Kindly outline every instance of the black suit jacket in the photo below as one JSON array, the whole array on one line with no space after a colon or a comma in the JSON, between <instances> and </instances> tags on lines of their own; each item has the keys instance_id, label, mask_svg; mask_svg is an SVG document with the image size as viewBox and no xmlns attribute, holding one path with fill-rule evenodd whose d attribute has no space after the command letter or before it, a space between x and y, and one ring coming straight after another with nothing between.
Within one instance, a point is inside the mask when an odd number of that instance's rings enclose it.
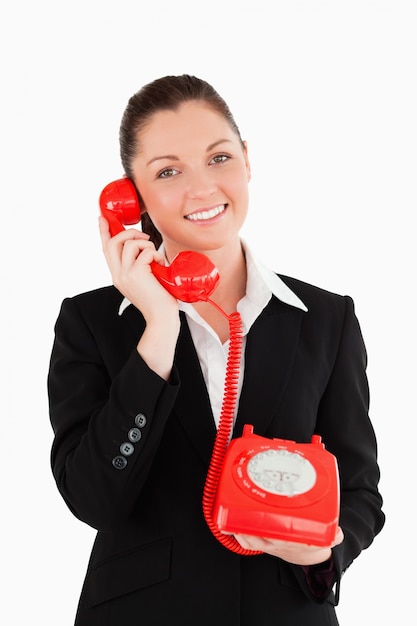
<instances>
[{"instance_id":1,"label":"black suit jacket","mask_svg":"<svg viewBox=\"0 0 417 626\"><path fill-rule=\"evenodd\" d=\"M76 626L144 626L172 624L180 626L327 626L337 624L333 591L322 601L311 593L304 569L268 555L240 556L226 549L213 537L203 517L201 499L215 435L215 427L205 384L184 314L171 379L166 383L142 361L135 348L144 329L143 315L131 305L119 316L118 311L123 296L111 286L64 300L57 320L48 381L51 420L55 435L51 456L53 472L60 492L74 515L98 530L79 603ZM379 473L374 432L368 416L368 392L365 349L352 300L287 277L281 277L308 307L308 313L273 298L252 327L247 337L244 378L234 435L239 436L245 423L254 424L255 434L309 442L314 432L320 434L327 449L338 458L341 485L341 523L345 536L344 543L333 550L337 580L363 549L369 546L385 522L378 487Z\"/></svg>"}]
</instances>

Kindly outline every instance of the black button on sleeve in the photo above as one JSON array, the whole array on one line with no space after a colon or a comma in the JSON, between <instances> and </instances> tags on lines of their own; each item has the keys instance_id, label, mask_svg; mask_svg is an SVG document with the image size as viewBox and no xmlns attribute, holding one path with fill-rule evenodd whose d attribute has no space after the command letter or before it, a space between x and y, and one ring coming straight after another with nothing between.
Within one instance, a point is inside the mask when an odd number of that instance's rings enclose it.
<instances>
[{"instance_id":1,"label":"black button on sleeve","mask_svg":"<svg viewBox=\"0 0 417 626\"><path fill-rule=\"evenodd\" d=\"M127 460L124 456L120 456L120 455L113 458L112 462L113 466L117 469L124 469L127 465Z\"/></svg>"}]
</instances>

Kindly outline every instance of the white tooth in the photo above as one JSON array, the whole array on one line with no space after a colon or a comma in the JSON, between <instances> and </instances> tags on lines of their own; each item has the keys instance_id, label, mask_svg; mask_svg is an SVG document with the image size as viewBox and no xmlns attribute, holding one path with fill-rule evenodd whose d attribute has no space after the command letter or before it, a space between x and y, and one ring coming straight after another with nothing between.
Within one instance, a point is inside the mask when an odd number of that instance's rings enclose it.
<instances>
[{"instance_id":1,"label":"white tooth","mask_svg":"<svg viewBox=\"0 0 417 626\"><path fill-rule=\"evenodd\" d=\"M192 214L187 217L187 219L194 220L205 220L210 219L216 216L224 211L224 205L221 205L207 211L200 212Z\"/></svg>"}]
</instances>

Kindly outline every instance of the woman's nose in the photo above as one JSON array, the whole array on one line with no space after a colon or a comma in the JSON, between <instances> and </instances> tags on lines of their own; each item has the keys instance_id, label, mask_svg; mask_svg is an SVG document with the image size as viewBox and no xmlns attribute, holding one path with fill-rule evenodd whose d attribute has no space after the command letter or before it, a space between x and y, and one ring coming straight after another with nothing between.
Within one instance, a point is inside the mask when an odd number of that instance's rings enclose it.
<instances>
[{"instance_id":1,"label":"woman's nose","mask_svg":"<svg viewBox=\"0 0 417 626\"><path fill-rule=\"evenodd\" d=\"M187 189L189 197L194 198L204 198L213 194L217 190L217 185L214 178L210 172L205 169L196 171L189 174L188 185L188 189Z\"/></svg>"}]
</instances>

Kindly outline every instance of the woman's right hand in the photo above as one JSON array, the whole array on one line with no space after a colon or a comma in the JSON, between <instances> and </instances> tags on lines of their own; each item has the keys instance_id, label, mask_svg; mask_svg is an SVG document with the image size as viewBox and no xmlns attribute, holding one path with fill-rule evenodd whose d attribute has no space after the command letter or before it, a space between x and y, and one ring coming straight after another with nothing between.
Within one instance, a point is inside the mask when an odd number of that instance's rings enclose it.
<instances>
[{"instance_id":1,"label":"woman's right hand","mask_svg":"<svg viewBox=\"0 0 417 626\"><path fill-rule=\"evenodd\" d=\"M150 367L166 380L171 370L176 343L179 331L179 313L177 300L160 284L153 274L150 265L153 261L165 263L163 255L157 252L148 235L136 229L127 229L111 238L107 220L100 215L99 226L103 250L112 278L113 284L144 316L146 323L146 328L138 345L138 351Z\"/></svg>"},{"instance_id":2,"label":"woman's right hand","mask_svg":"<svg viewBox=\"0 0 417 626\"><path fill-rule=\"evenodd\" d=\"M153 275L150 265L153 261L165 263L164 257L155 248L148 235L136 229L127 229L111 238L107 220L100 215L99 226L103 251L115 286L126 298L140 310L146 319L151 319L155 316L161 316L161 312L166 315L166 310L177 310L177 301L164 289Z\"/></svg>"}]
</instances>

